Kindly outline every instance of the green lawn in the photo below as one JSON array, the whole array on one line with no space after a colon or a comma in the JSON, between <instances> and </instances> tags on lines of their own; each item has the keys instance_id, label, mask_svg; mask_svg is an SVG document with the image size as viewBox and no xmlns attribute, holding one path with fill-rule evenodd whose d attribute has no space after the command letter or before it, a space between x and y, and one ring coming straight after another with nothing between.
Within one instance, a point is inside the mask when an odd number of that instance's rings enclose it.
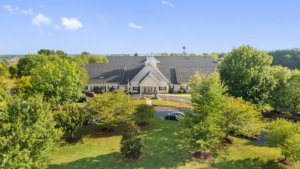
<instances>
[{"instance_id":1,"label":"green lawn","mask_svg":"<svg viewBox=\"0 0 300 169\"><path fill-rule=\"evenodd\" d=\"M225 150L220 153L218 157L209 162L205 162L194 159L191 156L191 149L188 149L180 139L178 123L173 121L165 121L155 117L151 122L151 126L147 129L143 131L145 142L144 154L141 160L135 163L123 162L120 158L119 147L121 136L118 134L104 135L100 133L98 128L91 126L80 132L85 133L83 143L73 144L59 143L57 152L53 153L51 163L49 166L50 169L85 169L109 169L114 168L118 169L141 168L147 169L166 168L190 168L188 169L205 168L232 169L278 169L283 168L282 165L272 162L280 156L280 152L278 149L257 145L245 139L235 138L234 136L234 144L228 146ZM298 164L288 168L291 169L300 168L300 164Z\"/></svg>"},{"instance_id":2,"label":"green lawn","mask_svg":"<svg viewBox=\"0 0 300 169\"><path fill-rule=\"evenodd\" d=\"M152 104L155 106L162 106L173 107L180 108L191 109L192 107L192 105L186 103L167 100L152 100Z\"/></svg>"}]
</instances>

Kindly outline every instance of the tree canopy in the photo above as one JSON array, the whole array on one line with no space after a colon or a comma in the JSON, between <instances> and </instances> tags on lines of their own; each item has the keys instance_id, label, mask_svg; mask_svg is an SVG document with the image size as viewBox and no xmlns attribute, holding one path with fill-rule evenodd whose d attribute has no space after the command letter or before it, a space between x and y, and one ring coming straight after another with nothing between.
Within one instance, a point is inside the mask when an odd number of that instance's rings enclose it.
<instances>
[{"instance_id":1,"label":"tree canopy","mask_svg":"<svg viewBox=\"0 0 300 169\"><path fill-rule=\"evenodd\" d=\"M273 65L281 65L289 68L292 69L300 68L300 49L298 48L293 48L295 49L291 49L277 50L271 51L270 50L269 55L273 56Z\"/></svg>"},{"instance_id":2,"label":"tree canopy","mask_svg":"<svg viewBox=\"0 0 300 169\"><path fill-rule=\"evenodd\" d=\"M107 92L100 95L97 95L88 101L88 107L90 108L92 116L96 123L103 127L110 129L122 123L126 122L132 118L133 117L131 117L135 110L135 108L130 100L126 94L122 92Z\"/></svg>"},{"instance_id":3,"label":"tree canopy","mask_svg":"<svg viewBox=\"0 0 300 169\"><path fill-rule=\"evenodd\" d=\"M57 59L59 59L53 56L47 56L39 54L28 54L30 55L25 55L23 58L19 59L17 66L17 74L19 77L24 76L28 76L32 74L32 70L36 68L41 66L46 63L53 60Z\"/></svg>"},{"instance_id":4,"label":"tree canopy","mask_svg":"<svg viewBox=\"0 0 300 169\"><path fill-rule=\"evenodd\" d=\"M183 119L182 123L183 127L182 134L189 140L191 144L198 147L202 150L214 150L221 142L221 138L225 136L224 128L221 126L224 120L223 111L225 110L226 98L224 95L225 91L221 84L221 82L218 74L213 74L213 75L202 78L198 86L193 86L192 96L192 100L194 107L193 112L195 113L192 115L187 114L187 116Z\"/></svg>"},{"instance_id":5,"label":"tree canopy","mask_svg":"<svg viewBox=\"0 0 300 169\"><path fill-rule=\"evenodd\" d=\"M222 80L228 88L228 92L232 95L236 97L241 97L246 100L255 103L260 103L266 100L268 96L268 92L272 86L273 81L269 79L270 77L270 66L272 62L272 57L267 54L266 52L260 51L250 46L242 46L238 48L235 48L229 53L224 57L219 67L219 70Z\"/></svg>"},{"instance_id":6,"label":"tree canopy","mask_svg":"<svg viewBox=\"0 0 300 169\"><path fill-rule=\"evenodd\" d=\"M57 59L46 63L37 67L32 71L31 80L32 88L33 92L37 93L41 93L44 95L44 99L49 102L53 104L60 104L66 102L73 102L78 100L82 95L82 91L87 79L86 78L87 76L80 66L74 62L70 62L65 59Z\"/></svg>"},{"instance_id":7,"label":"tree canopy","mask_svg":"<svg viewBox=\"0 0 300 169\"><path fill-rule=\"evenodd\" d=\"M289 80L291 76L291 73L289 69L281 66L273 66L271 69L271 73L273 78L274 84L275 84L273 89L269 91L269 95L268 102L274 108L276 112L278 108L287 106L285 104L285 103L288 96L286 92L288 85Z\"/></svg>"},{"instance_id":8,"label":"tree canopy","mask_svg":"<svg viewBox=\"0 0 300 169\"><path fill-rule=\"evenodd\" d=\"M50 105L42 101L41 96L34 96L25 101L20 98L16 98L12 99L7 102L7 108L3 110L0 109L0 146L0 168L46 168L48 164L48 158L49 154L53 149L54 143L59 139L60 133L59 131L55 129L55 123L52 117L52 114L50 110Z\"/></svg>"}]
</instances>

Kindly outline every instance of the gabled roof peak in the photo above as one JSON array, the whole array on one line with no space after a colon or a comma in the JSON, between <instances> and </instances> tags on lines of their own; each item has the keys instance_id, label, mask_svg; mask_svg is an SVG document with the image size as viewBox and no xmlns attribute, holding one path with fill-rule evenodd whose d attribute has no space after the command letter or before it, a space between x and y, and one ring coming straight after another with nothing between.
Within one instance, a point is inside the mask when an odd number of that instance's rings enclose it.
<instances>
[{"instance_id":1,"label":"gabled roof peak","mask_svg":"<svg viewBox=\"0 0 300 169\"><path fill-rule=\"evenodd\" d=\"M158 62L159 63L160 63L159 60L158 61L155 57L151 56L148 56L150 57L146 57L145 66L147 67L152 66L156 67Z\"/></svg>"}]
</instances>

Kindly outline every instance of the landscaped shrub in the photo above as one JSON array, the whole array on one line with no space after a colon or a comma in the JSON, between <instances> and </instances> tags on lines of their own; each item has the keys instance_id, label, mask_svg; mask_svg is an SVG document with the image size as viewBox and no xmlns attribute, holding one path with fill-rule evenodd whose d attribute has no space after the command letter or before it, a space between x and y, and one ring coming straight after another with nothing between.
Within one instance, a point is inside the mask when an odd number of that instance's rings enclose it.
<instances>
[{"instance_id":1,"label":"landscaped shrub","mask_svg":"<svg viewBox=\"0 0 300 169\"><path fill-rule=\"evenodd\" d=\"M146 124L148 120L154 116L154 114L155 110L153 106L148 106L150 105L141 104L143 105L138 105L136 108L134 115L135 121L140 125Z\"/></svg>"},{"instance_id":2,"label":"landscaped shrub","mask_svg":"<svg viewBox=\"0 0 300 169\"><path fill-rule=\"evenodd\" d=\"M93 88L93 92L98 93L103 93L103 88L98 86L96 86Z\"/></svg>"},{"instance_id":3,"label":"landscaped shrub","mask_svg":"<svg viewBox=\"0 0 300 169\"><path fill-rule=\"evenodd\" d=\"M77 106L73 104L68 104L60 106L59 106L57 110L54 114L54 118L56 122L57 126L55 127L61 128L63 131L66 136L67 134L66 140L69 142L75 142L79 140L81 138L79 137L75 137L75 133L83 126L83 122L85 121L85 115L84 115L82 110Z\"/></svg>"},{"instance_id":4,"label":"landscaped shrub","mask_svg":"<svg viewBox=\"0 0 300 169\"><path fill-rule=\"evenodd\" d=\"M126 160L135 160L139 159L143 152L143 147L144 145L143 140L140 134L140 130L138 126L136 126L133 122L129 122L125 124L125 127L122 135L121 146L120 150L122 158Z\"/></svg>"},{"instance_id":5,"label":"landscaped shrub","mask_svg":"<svg viewBox=\"0 0 300 169\"><path fill-rule=\"evenodd\" d=\"M300 124L285 120L286 119L278 119L274 121L272 121L269 125L269 127L267 131L266 129L267 135L266 139L267 143L271 146L275 146L280 148L282 153L284 157L283 161L285 162L288 160L292 160L296 161L300 160L300 137L299 139L300 133Z\"/></svg>"},{"instance_id":6,"label":"landscaped shrub","mask_svg":"<svg viewBox=\"0 0 300 169\"><path fill-rule=\"evenodd\" d=\"M185 89L182 87L180 87L180 89L178 91L179 94L186 93L187 93L186 89Z\"/></svg>"}]
</instances>

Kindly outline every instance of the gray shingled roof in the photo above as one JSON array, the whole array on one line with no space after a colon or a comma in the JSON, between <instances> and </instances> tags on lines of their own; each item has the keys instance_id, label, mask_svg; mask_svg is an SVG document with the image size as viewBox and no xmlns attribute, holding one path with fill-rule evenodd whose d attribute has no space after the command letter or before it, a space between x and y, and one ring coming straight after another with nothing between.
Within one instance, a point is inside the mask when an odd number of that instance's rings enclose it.
<instances>
[{"instance_id":1,"label":"gray shingled roof","mask_svg":"<svg viewBox=\"0 0 300 169\"><path fill-rule=\"evenodd\" d=\"M119 57L116 56L112 57L108 57L109 63L94 63L86 65L86 67L89 77L89 84L113 83L126 83L134 77L144 66L144 62L146 59L146 57ZM208 74L214 72L217 65L212 58L208 57L192 56L171 56L167 57L163 56L157 56L156 59L160 61L157 65L158 68L169 81L174 84L179 83L188 82L190 76L194 74L195 71L199 71L204 74ZM104 77L104 79L100 79L100 77Z\"/></svg>"}]
</instances>

